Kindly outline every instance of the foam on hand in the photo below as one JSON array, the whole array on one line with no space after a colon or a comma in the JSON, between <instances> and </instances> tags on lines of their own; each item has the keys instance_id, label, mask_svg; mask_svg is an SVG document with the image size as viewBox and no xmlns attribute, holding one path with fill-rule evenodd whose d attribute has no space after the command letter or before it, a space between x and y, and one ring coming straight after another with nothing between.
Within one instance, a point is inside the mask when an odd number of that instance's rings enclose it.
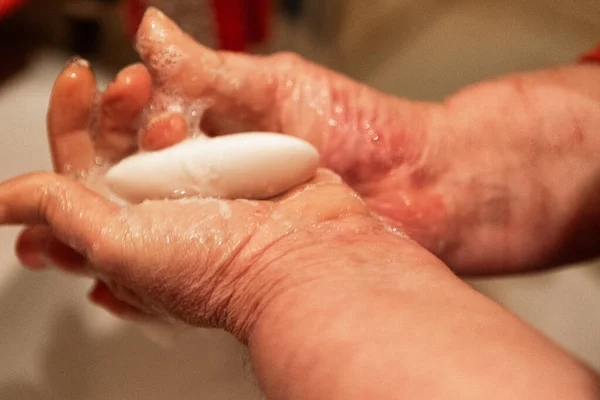
<instances>
[{"instance_id":1,"label":"foam on hand","mask_svg":"<svg viewBox=\"0 0 600 400\"><path fill-rule=\"evenodd\" d=\"M227 199L247 199L258 200L271 198L311 179L316 173L319 162L319 154L312 145L300 139L280 134L264 133L243 133L214 138L198 137L189 139L161 151L139 153L125 159L108 170L104 177L106 186L117 196L130 203L139 203L146 200L174 199L188 197L213 197Z\"/></svg>"}]
</instances>

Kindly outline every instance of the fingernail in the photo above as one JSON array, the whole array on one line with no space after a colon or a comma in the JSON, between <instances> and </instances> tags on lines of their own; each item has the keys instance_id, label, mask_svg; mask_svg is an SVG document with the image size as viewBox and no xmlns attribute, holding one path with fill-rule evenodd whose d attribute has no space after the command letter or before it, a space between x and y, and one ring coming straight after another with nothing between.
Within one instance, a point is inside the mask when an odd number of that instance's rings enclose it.
<instances>
[{"instance_id":1,"label":"fingernail","mask_svg":"<svg viewBox=\"0 0 600 400\"><path fill-rule=\"evenodd\" d=\"M62 71L64 71L69 68L73 66L77 66L90 69L90 63L86 60L82 58L79 56L73 56L66 62L64 67Z\"/></svg>"},{"instance_id":2,"label":"fingernail","mask_svg":"<svg viewBox=\"0 0 600 400\"><path fill-rule=\"evenodd\" d=\"M123 83L128 85L131 84L132 80L131 76L129 72L128 68L121 70L115 77L115 82Z\"/></svg>"},{"instance_id":3,"label":"fingernail","mask_svg":"<svg viewBox=\"0 0 600 400\"><path fill-rule=\"evenodd\" d=\"M146 11L146 15L154 15L160 18L164 18L165 17L164 13L157 8L153 6L149 6Z\"/></svg>"}]
</instances>

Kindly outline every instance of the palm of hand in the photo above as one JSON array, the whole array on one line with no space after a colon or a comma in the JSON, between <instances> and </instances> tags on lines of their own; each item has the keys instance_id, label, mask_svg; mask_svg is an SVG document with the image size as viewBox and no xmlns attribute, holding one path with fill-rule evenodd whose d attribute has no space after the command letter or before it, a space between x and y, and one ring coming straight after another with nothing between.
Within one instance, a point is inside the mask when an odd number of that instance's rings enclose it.
<instances>
[{"instance_id":1,"label":"palm of hand","mask_svg":"<svg viewBox=\"0 0 600 400\"><path fill-rule=\"evenodd\" d=\"M335 175L322 169L313 180L272 201L255 202L242 200L232 201L209 199L155 201L99 213L98 229L88 228L86 232L88 244L81 247L93 250L85 252L102 280L118 300L134 307L145 314L174 318L193 325L226 326L230 331L243 332L245 327L227 326L228 316L218 311L227 309L260 309L261 304L248 304L253 298L268 302L270 281L276 282L279 291L287 280L296 285L310 279L314 272L307 267L300 271L277 271L277 259L295 250L297 246L316 246L327 237L350 236L358 232L385 231L385 226L372 218L366 205ZM251 290L239 290L252 285L258 285ZM259 274L269 278L255 279ZM251 299L241 297L251 295Z\"/></svg>"}]
</instances>

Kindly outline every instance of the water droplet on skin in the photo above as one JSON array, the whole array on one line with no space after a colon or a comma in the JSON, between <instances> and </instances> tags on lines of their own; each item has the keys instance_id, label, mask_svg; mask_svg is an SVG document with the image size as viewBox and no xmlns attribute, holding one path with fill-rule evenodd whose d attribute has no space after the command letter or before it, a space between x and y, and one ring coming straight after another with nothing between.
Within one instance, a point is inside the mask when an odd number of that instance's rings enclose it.
<instances>
[{"instance_id":1,"label":"water droplet on skin","mask_svg":"<svg viewBox=\"0 0 600 400\"><path fill-rule=\"evenodd\" d=\"M243 203L253 207L257 207L261 204L257 201L244 199L240 199L236 201L240 202L238 203Z\"/></svg>"},{"instance_id":2,"label":"water droplet on skin","mask_svg":"<svg viewBox=\"0 0 600 400\"><path fill-rule=\"evenodd\" d=\"M186 106L188 113L186 117L188 128L188 137L196 137L204 135L200 128L201 120L204 113L208 108L209 104L207 101L201 100L199 101L195 101L188 104Z\"/></svg>"},{"instance_id":3,"label":"water droplet on skin","mask_svg":"<svg viewBox=\"0 0 600 400\"><path fill-rule=\"evenodd\" d=\"M368 133L370 137L371 140L377 142L380 138L378 134L375 130L371 129Z\"/></svg>"},{"instance_id":4,"label":"water droplet on skin","mask_svg":"<svg viewBox=\"0 0 600 400\"><path fill-rule=\"evenodd\" d=\"M403 238L407 238L407 235L400 229L394 226L388 224L384 224L384 229L388 232L396 235Z\"/></svg>"},{"instance_id":5,"label":"water droplet on skin","mask_svg":"<svg viewBox=\"0 0 600 400\"><path fill-rule=\"evenodd\" d=\"M273 212L271 215L271 219L276 220L280 220L282 217L282 215L277 212Z\"/></svg>"},{"instance_id":6,"label":"water droplet on skin","mask_svg":"<svg viewBox=\"0 0 600 400\"><path fill-rule=\"evenodd\" d=\"M222 217L226 219L230 219L232 216L232 212L230 206L226 203L222 201L220 202L219 203L219 210Z\"/></svg>"},{"instance_id":7,"label":"water droplet on skin","mask_svg":"<svg viewBox=\"0 0 600 400\"><path fill-rule=\"evenodd\" d=\"M240 79L236 77L235 79L231 79L230 84L233 90L235 91L239 91L241 87L241 79Z\"/></svg>"}]
</instances>

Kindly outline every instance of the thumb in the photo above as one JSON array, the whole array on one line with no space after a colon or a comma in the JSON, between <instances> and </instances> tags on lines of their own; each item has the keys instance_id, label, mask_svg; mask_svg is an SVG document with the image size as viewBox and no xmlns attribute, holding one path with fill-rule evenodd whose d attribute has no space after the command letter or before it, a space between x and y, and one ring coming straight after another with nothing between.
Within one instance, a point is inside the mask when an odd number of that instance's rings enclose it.
<instances>
[{"instance_id":1,"label":"thumb","mask_svg":"<svg viewBox=\"0 0 600 400\"><path fill-rule=\"evenodd\" d=\"M87 255L97 244L103 240L103 230L110 222L118 217L119 207L76 182L62 176L50 173L36 173L18 177L0 184L0 225L21 224L48 224L56 238L76 250Z\"/></svg>"},{"instance_id":2,"label":"thumb","mask_svg":"<svg viewBox=\"0 0 600 400\"><path fill-rule=\"evenodd\" d=\"M217 52L203 46L186 34L171 20L161 12L153 8L149 8L142 21L137 36L136 47L142 59L148 67L156 82L165 93L174 94L188 101L201 100L211 108L205 115L209 133L218 134L251 129L275 131L278 127L279 116L277 88L280 76L286 72L278 67L279 63L274 63L271 57L260 57L235 53ZM168 105L160 104L154 108L158 111L167 111ZM222 121L218 126L213 126L215 121Z\"/></svg>"}]
</instances>

